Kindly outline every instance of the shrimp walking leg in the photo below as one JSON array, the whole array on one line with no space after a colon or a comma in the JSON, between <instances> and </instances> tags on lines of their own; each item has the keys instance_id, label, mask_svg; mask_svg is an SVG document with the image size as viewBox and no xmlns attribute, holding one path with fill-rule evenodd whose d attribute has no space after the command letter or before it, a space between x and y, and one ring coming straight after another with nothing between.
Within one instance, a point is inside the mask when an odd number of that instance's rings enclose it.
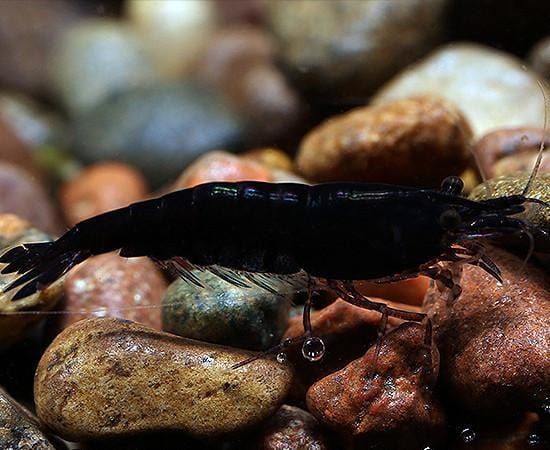
<instances>
[{"instance_id":1,"label":"shrimp walking leg","mask_svg":"<svg viewBox=\"0 0 550 450\"><path fill-rule=\"evenodd\" d=\"M422 350L426 352L426 356L425 371L429 378L435 381L436 375L434 354L436 350L433 343L432 334L432 322L426 314L396 309L382 303L372 301L357 291L351 282L341 282L330 279L328 285L342 295L346 301L360 307L377 311L381 313L381 319L378 331L378 336L376 344L371 379L376 375L377 360L380 353L387 326L389 316L397 317L403 320L421 322L425 325L424 347Z\"/></svg>"}]
</instances>

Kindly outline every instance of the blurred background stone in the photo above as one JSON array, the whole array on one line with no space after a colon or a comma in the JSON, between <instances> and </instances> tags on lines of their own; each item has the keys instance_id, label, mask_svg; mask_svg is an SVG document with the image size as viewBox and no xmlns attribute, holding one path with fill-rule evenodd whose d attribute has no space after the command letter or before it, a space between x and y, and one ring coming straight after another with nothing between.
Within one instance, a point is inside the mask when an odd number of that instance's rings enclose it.
<instances>
[{"instance_id":1,"label":"blurred background stone","mask_svg":"<svg viewBox=\"0 0 550 450\"><path fill-rule=\"evenodd\" d=\"M132 167L122 163L108 162L101 162L89 166L76 176L61 187L59 193L59 201L68 224L72 226L81 221L96 215L115 209L124 207L130 204L144 199L148 191L146 182L141 174Z\"/></svg>"},{"instance_id":2,"label":"blurred background stone","mask_svg":"<svg viewBox=\"0 0 550 450\"><path fill-rule=\"evenodd\" d=\"M127 163L141 170L153 187L159 187L161 184L175 179L188 164L203 153L216 148L233 148L241 138L241 128L238 117L228 108L223 100L216 94L189 83L183 84L164 84L148 87L136 88L114 97L83 115L76 121L73 138L74 153L89 163L105 160L115 160Z\"/></svg>"},{"instance_id":3,"label":"blurred background stone","mask_svg":"<svg viewBox=\"0 0 550 450\"><path fill-rule=\"evenodd\" d=\"M127 24L108 19L91 19L84 22L80 22L63 31L48 67L51 72L53 87L66 108L73 115L78 115L92 108L116 93L137 87L152 84L159 78L137 32Z\"/></svg>"},{"instance_id":4,"label":"blurred background stone","mask_svg":"<svg viewBox=\"0 0 550 450\"><path fill-rule=\"evenodd\" d=\"M47 2L28 0L15 1L0 1L0 85L5 88L11 88L29 94L52 94L47 70L53 46L60 33L68 26L76 21L81 15L78 2L66 0L55 0Z\"/></svg>"},{"instance_id":5,"label":"blurred background stone","mask_svg":"<svg viewBox=\"0 0 550 450\"><path fill-rule=\"evenodd\" d=\"M321 103L333 101L338 103L355 102L364 98L397 71L425 54L441 39L445 0L415 0L406 2L378 0L359 1L353 0L331 1L300 0L291 2L268 1L267 21L280 49L280 56L291 77L302 90Z\"/></svg>"},{"instance_id":6,"label":"blurred background stone","mask_svg":"<svg viewBox=\"0 0 550 450\"><path fill-rule=\"evenodd\" d=\"M510 127L542 126L544 114L544 98L537 81L537 75L526 68L524 63L511 55L492 48L472 43L453 43L439 48L425 58L406 69L383 86L373 99L373 103L378 104L413 95L434 94L449 100L458 107L470 124L476 139L495 129Z\"/></svg>"},{"instance_id":7,"label":"blurred background stone","mask_svg":"<svg viewBox=\"0 0 550 450\"><path fill-rule=\"evenodd\" d=\"M13 213L29 221L35 227L49 233L55 234L59 233L62 228L60 222L58 213L49 195L40 182L28 172L23 169L11 164L0 162L0 213Z\"/></svg>"},{"instance_id":8,"label":"blurred background stone","mask_svg":"<svg viewBox=\"0 0 550 450\"><path fill-rule=\"evenodd\" d=\"M144 1L140 0L130 0L125 3L126 14L142 40L144 46L160 76L164 79L177 79L185 74L197 56L199 48L214 30L216 23L216 9L213 1L193 0L179 1L165 0Z\"/></svg>"},{"instance_id":9,"label":"blurred background stone","mask_svg":"<svg viewBox=\"0 0 550 450\"><path fill-rule=\"evenodd\" d=\"M534 70L547 80L550 80L550 35L540 41L533 47L528 56L528 60Z\"/></svg>"}]
</instances>

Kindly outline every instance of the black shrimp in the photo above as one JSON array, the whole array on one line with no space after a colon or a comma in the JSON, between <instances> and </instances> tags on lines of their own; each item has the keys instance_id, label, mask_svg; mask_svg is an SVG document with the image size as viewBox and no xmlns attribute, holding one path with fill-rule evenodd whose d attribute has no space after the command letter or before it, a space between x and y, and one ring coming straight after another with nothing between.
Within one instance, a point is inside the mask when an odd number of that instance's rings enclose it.
<instances>
[{"instance_id":1,"label":"black shrimp","mask_svg":"<svg viewBox=\"0 0 550 450\"><path fill-rule=\"evenodd\" d=\"M499 269L484 253L477 240L481 238L496 238L513 234L526 234L533 243L537 228L513 216L524 211L527 203L550 206L541 200L517 195L478 201L469 200L460 196L463 185L459 178L451 177L445 180L440 191L380 184L356 183L331 183L312 186L292 183L275 184L259 182L213 182L167 194L159 198L140 202L80 222L54 242L25 244L10 249L1 256L2 274L17 273L22 274L3 289L7 292L19 288L11 300L22 299L48 286L77 264L92 256L119 249L123 257L148 256L163 266L175 269L180 276L192 283L203 286L193 267L208 270L227 281L242 287L254 284L271 291L270 277L287 278L300 273L306 275L310 288L322 286L335 291L350 303L382 313L382 324L390 315L404 320L423 321L425 314L399 310L361 296L353 287L353 280L394 281L425 274L447 286L456 298L460 293L460 288L442 262L476 264L501 282ZM311 337L309 314L311 305L309 297L304 310L305 340L310 347L309 356L322 354L322 341Z\"/></svg>"}]
</instances>

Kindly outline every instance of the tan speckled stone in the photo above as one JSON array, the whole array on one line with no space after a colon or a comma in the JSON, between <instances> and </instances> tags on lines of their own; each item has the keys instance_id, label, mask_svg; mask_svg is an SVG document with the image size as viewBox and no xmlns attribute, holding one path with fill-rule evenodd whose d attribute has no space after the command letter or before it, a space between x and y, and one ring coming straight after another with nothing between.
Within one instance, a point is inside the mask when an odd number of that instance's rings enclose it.
<instances>
[{"instance_id":1,"label":"tan speckled stone","mask_svg":"<svg viewBox=\"0 0 550 450\"><path fill-rule=\"evenodd\" d=\"M41 311L52 309L61 297L63 293L64 277L45 289L21 300L11 301L14 291L6 293L0 292L0 335L0 349L5 348L22 338L31 327L43 317L38 314L18 314L18 312L26 310ZM50 236L32 227L28 222L13 214L0 214L0 254L12 246L24 243L50 241ZM0 274L0 290L17 278L19 274ZM4 265L0 264L0 271Z\"/></svg>"},{"instance_id":2,"label":"tan speckled stone","mask_svg":"<svg viewBox=\"0 0 550 450\"><path fill-rule=\"evenodd\" d=\"M302 140L296 161L297 169L307 178L318 181L336 180L378 182L423 186L437 186L446 175L459 175L465 168L470 155L468 147L471 136L470 126L454 105L442 99L433 97L412 97L380 105L363 107L333 118L315 128Z\"/></svg>"},{"instance_id":3,"label":"tan speckled stone","mask_svg":"<svg viewBox=\"0 0 550 450\"><path fill-rule=\"evenodd\" d=\"M515 174L499 176L477 186L471 193L469 198L475 200L480 200L505 196L522 194L529 179L530 173L517 173ZM550 210L541 205L530 204L528 208L516 217L525 220L536 227L530 230L534 236L535 240L535 251L549 253L550 249ZM541 173L539 172L532 184L526 197L539 199L550 204L550 173Z\"/></svg>"},{"instance_id":4,"label":"tan speckled stone","mask_svg":"<svg viewBox=\"0 0 550 450\"><path fill-rule=\"evenodd\" d=\"M237 369L231 367L250 356L250 352L195 341L156 331L139 324L118 319L103 318L81 321L68 328L57 337L43 355L35 375L35 400L37 413L41 420L61 436L70 440L95 439L130 436L143 432L170 430L181 430L194 437L207 437L236 432L255 426L271 416L283 402L291 383L292 373L288 365L263 358Z\"/></svg>"}]
</instances>

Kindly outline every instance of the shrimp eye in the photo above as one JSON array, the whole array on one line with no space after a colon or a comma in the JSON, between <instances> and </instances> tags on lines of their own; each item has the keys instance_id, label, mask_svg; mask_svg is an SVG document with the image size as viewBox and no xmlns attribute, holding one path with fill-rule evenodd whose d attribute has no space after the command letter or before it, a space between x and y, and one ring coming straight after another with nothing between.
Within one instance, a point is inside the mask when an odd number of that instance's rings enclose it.
<instances>
[{"instance_id":1,"label":"shrimp eye","mask_svg":"<svg viewBox=\"0 0 550 450\"><path fill-rule=\"evenodd\" d=\"M447 193L455 195L461 194L464 187L464 183L461 178L454 176L449 176L444 179L441 185L441 191Z\"/></svg>"},{"instance_id":2,"label":"shrimp eye","mask_svg":"<svg viewBox=\"0 0 550 450\"><path fill-rule=\"evenodd\" d=\"M443 229L456 229L460 224L462 220L460 214L454 209L449 209L442 212L440 219L440 223Z\"/></svg>"}]
</instances>

